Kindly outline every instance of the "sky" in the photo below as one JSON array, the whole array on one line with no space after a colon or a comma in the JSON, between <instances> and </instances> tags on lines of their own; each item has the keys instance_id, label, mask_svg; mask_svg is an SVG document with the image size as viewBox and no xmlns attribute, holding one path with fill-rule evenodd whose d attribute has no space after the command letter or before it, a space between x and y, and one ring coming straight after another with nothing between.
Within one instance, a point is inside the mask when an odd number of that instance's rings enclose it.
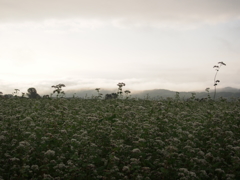
<instances>
[{"instance_id":1,"label":"sky","mask_svg":"<svg viewBox=\"0 0 240 180\"><path fill-rule=\"evenodd\" d=\"M40 0L0 0L0 93L9 94L18 88L22 92L27 92L28 88L32 87L36 88L39 94L46 94L54 91L50 86L62 83L66 85L65 91L100 88L105 89L116 89L119 82L127 83L123 90L133 91L156 89L166 89L176 91L203 91L208 87L213 91L214 78L216 71L213 66L223 61L227 66L222 66L218 72L217 78L220 82L217 87L232 87L240 89L240 0L234 0L152 0Z\"/></svg>"}]
</instances>

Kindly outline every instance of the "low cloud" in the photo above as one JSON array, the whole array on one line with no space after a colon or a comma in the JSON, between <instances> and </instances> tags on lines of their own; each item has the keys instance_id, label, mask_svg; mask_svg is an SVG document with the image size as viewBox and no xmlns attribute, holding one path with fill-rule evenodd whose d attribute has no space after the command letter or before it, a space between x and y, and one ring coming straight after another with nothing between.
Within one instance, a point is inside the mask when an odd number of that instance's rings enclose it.
<instances>
[{"instance_id":1,"label":"low cloud","mask_svg":"<svg viewBox=\"0 0 240 180\"><path fill-rule=\"evenodd\" d=\"M53 0L49 1L45 0L40 1L24 0L18 1L0 0L0 22L33 21L42 21L52 19L70 19L75 18L94 19L103 21L108 20L114 22L117 26L121 27L136 26L134 27L151 26L176 26L180 24L209 23L215 23L224 22L233 19L240 19L240 1L238 0L192 0L167 0L169 1L163 0L123 0L119 1L115 0L91 0L87 1L83 0ZM86 23L80 26L90 26Z\"/></svg>"}]
</instances>

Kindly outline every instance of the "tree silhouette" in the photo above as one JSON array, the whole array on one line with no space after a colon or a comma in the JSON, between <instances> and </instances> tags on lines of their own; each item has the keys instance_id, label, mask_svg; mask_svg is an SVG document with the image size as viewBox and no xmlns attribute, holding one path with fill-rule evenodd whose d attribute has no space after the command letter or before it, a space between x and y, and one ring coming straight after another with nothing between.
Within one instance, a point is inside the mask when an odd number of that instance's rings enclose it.
<instances>
[{"instance_id":1,"label":"tree silhouette","mask_svg":"<svg viewBox=\"0 0 240 180\"><path fill-rule=\"evenodd\" d=\"M107 94L105 95L105 99L117 99L118 95L117 93L110 93L112 94Z\"/></svg>"},{"instance_id":2,"label":"tree silhouette","mask_svg":"<svg viewBox=\"0 0 240 180\"><path fill-rule=\"evenodd\" d=\"M32 99L35 99L40 98L42 97L38 94L36 89L34 88L29 88L28 91L27 96Z\"/></svg>"},{"instance_id":3,"label":"tree silhouette","mask_svg":"<svg viewBox=\"0 0 240 180\"><path fill-rule=\"evenodd\" d=\"M14 96L11 94L6 94L2 97L7 98L12 98Z\"/></svg>"},{"instance_id":4,"label":"tree silhouette","mask_svg":"<svg viewBox=\"0 0 240 180\"><path fill-rule=\"evenodd\" d=\"M43 95L43 98L50 98L49 95Z\"/></svg>"}]
</instances>

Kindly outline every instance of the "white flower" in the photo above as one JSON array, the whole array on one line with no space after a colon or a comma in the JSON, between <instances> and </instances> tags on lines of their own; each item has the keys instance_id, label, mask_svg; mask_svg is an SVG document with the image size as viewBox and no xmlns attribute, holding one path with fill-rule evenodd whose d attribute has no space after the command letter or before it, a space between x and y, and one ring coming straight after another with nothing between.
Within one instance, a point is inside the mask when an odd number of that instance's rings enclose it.
<instances>
[{"instance_id":1,"label":"white flower","mask_svg":"<svg viewBox=\"0 0 240 180\"><path fill-rule=\"evenodd\" d=\"M139 160L135 158L131 158L130 161L134 161L132 162L137 161Z\"/></svg>"},{"instance_id":2,"label":"white flower","mask_svg":"<svg viewBox=\"0 0 240 180\"><path fill-rule=\"evenodd\" d=\"M138 141L141 142L146 142L146 140L141 138L140 137Z\"/></svg>"},{"instance_id":3,"label":"white flower","mask_svg":"<svg viewBox=\"0 0 240 180\"><path fill-rule=\"evenodd\" d=\"M119 170L118 166L113 166L111 170L111 172L118 172Z\"/></svg>"},{"instance_id":4,"label":"white flower","mask_svg":"<svg viewBox=\"0 0 240 180\"><path fill-rule=\"evenodd\" d=\"M69 165L74 165L72 161L70 160L68 160L67 163Z\"/></svg>"},{"instance_id":5,"label":"white flower","mask_svg":"<svg viewBox=\"0 0 240 180\"><path fill-rule=\"evenodd\" d=\"M168 151L177 151L178 149L174 146L167 146L164 148Z\"/></svg>"},{"instance_id":6,"label":"white flower","mask_svg":"<svg viewBox=\"0 0 240 180\"><path fill-rule=\"evenodd\" d=\"M61 163L55 166L54 168L56 169L57 168L62 169L67 167L65 165L62 161Z\"/></svg>"},{"instance_id":7,"label":"white flower","mask_svg":"<svg viewBox=\"0 0 240 180\"><path fill-rule=\"evenodd\" d=\"M168 119L163 119L163 123L164 122L168 123Z\"/></svg>"},{"instance_id":8,"label":"white flower","mask_svg":"<svg viewBox=\"0 0 240 180\"><path fill-rule=\"evenodd\" d=\"M130 171L129 167L127 166L123 166L122 171Z\"/></svg>"},{"instance_id":9,"label":"white flower","mask_svg":"<svg viewBox=\"0 0 240 180\"><path fill-rule=\"evenodd\" d=\"M240 150L240 147L238 146L231 148L234 149L236 151Z\"/></svg>"},{"instance_id":10,"label":"white flower","mask_svg":"<svg viewBox=\"0 0 240 180\"><path fill-rule=\"evenodd\" d=\"M12 161L19 161L21 159L17 158L14 157L9 159Z\"/></svg>"},{"instance_id":11,"label":"white flower","mask_svg":"<svg viewBox=\"0 0 240 180\"><path fill-rule=\"evenodd\" d=\"M139 106L138 109L141 110L145 110L146 108L142 106Z\"/></svg>"},{"instance_id":12,"label":"white flower","mask_svg":"<svg viewBox=\"0 0 240 180\"><path fill-rule=\"evenodd\" d=\"M227 180L231 180L235 178L235 175L233 174L226 174L226 176Z\"/></svg>"},{"instance_id":13,"label":"white flower","mask_svg":"<svg viewBox=\"0 0 240 180\"><path fill-rule=\"evenodd\" d=\"M201 174L205 176L206 177L208 177L207 172L204 170L200 170Z\"/></svg>"},{"instance_id":14,"label":"white flower","mask_svg":"<svg viewBox=\"0 0 240 180\"><path fill-rule=\"evenodd\" d=\"M28 165L24 165L23 168L25 169L29 169L31 167Z\"/></svg>"},{"instance_id":15,"label":"white flower","mask_svg":"<svg viewBox=\"0 0 240 180\"><path fill-rule=\"evenodd\" d=\"M134 153L140 153L141 152L140 149L136 148L131 151Z\"/></svg>"},{"instance_id":16,"label":"white flower","mask_svg":"<svg viewBox=\"0 0 240 180\"><path fill-rule=\"evenodd\" d=\"M1 135L0 138L0 140L5 140L6 139L4 135Z\"/></svg>"},{"instance_id":17,"label":"white flower","mask_svg":"<svg viewBox=\"0 0 240 180\"><path fill-rule=\"evenodd\" d=\"M178 176L185 176L185 174L183 173L178 173Z\"/></svg>"},{"instance_id":18,"label":"white flower","mask_svg":"<svg viewBox=\"0 0 240 180\"><path fill-rule=\"evenodd\" d=\"M38 165L33 165L32 164L31 169L36 170L40 169L39 168Z\"/></svg>"},{"instance_id":19,"label":"white flower","mask_svg":"<svg viewBox=\"0 0 240 180\"><path fill-rule=\"evenodd\" d=\"M35 126L35 123L31 122L29 126Z\"/></svg>"},{"instance_id":20,"label":"white flower","mask_svg":"<svg viewBox=\"0 0 240 180\"><path fill-rule=\"evenodd\" d=\"M117 161L121 160L118 158L119 157L114 156L114 160Z\"/></svg>"},{"instance_id":21,"label":"white flower","mask_svg":"<svg viewBox=\"0 0 240 180\"><path fill-rule=\"evenodd\" d=\"M90 143L90 147L96 147L98 146L94 143Z\"/></svg>"},{"instance_id":22,"label":"white flower","mask_svg":"<svg viewBox=\"0 0 240 180\"><path fill-rule=\"evenodd\" d=\"M44 179L48 179L46 180L50 179L49 180L54 178L52 176L48 174L44 174Z\"/></svg>"},{"instance_id":23,"label":"white flower","mask_svg":"<svg viewBox=\"0 0 240 180\"><path fill-rule=\"evenodd\" d=\"M185 173L188 173L189 172L188 169L184 168L179 168L179 171L181 171Z\"/></svg>"},{"instance_id":24,"label":"white flower","mask_svg":"<svg viewBox=\"0 0 240 180\"><path fill-rule=\"evenodd\" d=\"M199 151L198 154L202 156L206 155L205 154L203 151Z\"/></svg>"},{"instance_id":25,"label":"white flower","mask_svg":"<svg viewBox=\"0 0 240 180\"><path fill-rule=\"evenodd\" d=\"M221 173L225 173L225 171L220 168L216 168L218 169L215 169L215 171Z\"/></svg>"},{"instance_id":26,"label":"white flower","mask_svg":"<svg viewBox=\"0 0 240 180\"><path fill-rule=\"evenodd\" d=\"M136 177L136 180L142 180L143 178L143 176L139 175Z\"/></svg>"},{"instance_id":27,"label":"white flower","mask_svg":"<svg viewBox=\"0 0 240 180\"><path fill-rule=\"evenodd\" d=\"M68 132L65 130L60 130L60 132L66 134Z\"/></svg>"},{"instance_id":28,"label":"white flower","mask_svg":"<svg viewBox=\"0 0 240 180\"><path fill-rule=\"evenodd\" d=\"M235 134L231 131L225 131L225 134L232 136Z\"/></svg>"},{"instance_id":29,"label":"white flower","mask_svg":"<svg viewBox=\"0 0 240 180\"><path fill-rule=\"evenodd\" d=\"M196 176L195 172L191 172L190 170L189 174L190 176L195 177L196 177Z\"/></svg>"},{"instance_id":30,"label":"white flower","mask_svg":"<svg viewBox=\"0 0 240 180\"><path fill-rule=\"evenodd\" d=\"M78 141L75 139L71 139L71 143L72 141L73 143Z\"/></svg>"},{"instance_id":31,"label":"white flower","mask_svg":"<svg viewBox=\"0 0 240 180\"><path fill-rule=\"evenodd\" d=\"M20 142L19 143L19 147L26 147L31 145L26 141L22 141Z\"/></svg>"},{"instance_id":32,"label":"white flower","mask_svg":"<svg viewBox=\"0 0 240 180\"><path fill-rule=\"evenodd\" d=\"M32 118L31 117L27 117L23 120L26 121L32 121Z\"/></svg>"},{"instance_id":33,"label":"white flower","mask_svg":"<svg viewBox=\"0 0 240 180\"><path fill-rule=\"evenodd\" d=\"M55 151L51 150L49 150L45 152L45 155L48 156L54 156L55 155Z\"/></svg>"},{"instance_id":34,"label":"white flower","mask_svg":"<svg viewBox=\"0 0 240 180\"><path fill-rule=\"evenodd\" d=\"M40 139L44 141L50 139L47 137L41 137L42 138Z\"/></svg>"},{"instance_id":35,"label":"white flower","mask_svg":"<svg viewBox=\"0 0 240 180\"><path fill-rule=\"evenodd\" d=\"M194 137L191 133L190 135L189 133L188 138L193 138Z\"/></svg>"},{"instance_id":36,"label":"white flower","mask_svg":"<svg viewBox=\"0 0 240 180\"><path fill-rule=\"evenodd\" d=\"M162 102L158 102L157 105L163 105L163 103Z\"/></svg>"},{"instance_id":37,"label":"white flower","mask_svg":"<svg viewBox=\"0 0 240 180\"><path fill-rule=\"evenodd\" d=\"M154 140L161 145L162 145L166 144L161 140L160 140L156 139L158 140Z\"/></svg>"},{"instance_id":38,"label":"white flower","mask_svg":"<svg viewBox=\"0 0 240 180\"><path fill-rule=\"evenodd\" d=\"M36 139L36 135L34 134L32 134L28 137L31 139L32 137L32 139Z\"/></svg>"},{"instance_id":39,"label":"white flower","mask_svg":"<svg viewBox=\"0 0 240 180\"><path fill-rule=\"evenodd\" d=\"M211 153L210 152L206 154L205 157L213 157Z\"/></svg>"}]
</instances>

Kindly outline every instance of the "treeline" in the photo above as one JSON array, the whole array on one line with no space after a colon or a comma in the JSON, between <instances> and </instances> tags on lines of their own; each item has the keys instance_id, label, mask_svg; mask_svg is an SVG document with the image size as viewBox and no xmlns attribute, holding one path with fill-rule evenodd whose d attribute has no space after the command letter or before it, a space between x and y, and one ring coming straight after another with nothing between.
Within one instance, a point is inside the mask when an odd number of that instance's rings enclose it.
<instances>
[{"instance_id":1,"label":"treeline","mask_svg":"<svg viewBox=\"0 0 240 180\"><path fill-rule=\"evenodd\" d=\"M21 96L19 96L19 89L14 89L15 91L11 94L5 94L4 96L2 92L0 92L0 97L5 98L19 97L24 98L36 99L43 98L62 98L66 97L66 95L62 88L67 86L63 85L65 84L60 84L56 85L50 86L55 89L53 91L50 95L43 95L42 97L38 94L36 89L33 87L32 87L27 90L29 92L27 93L23 93L23 91ZM104 98L103 95L100 91L100 88L96 88L95 90L97 91L98 95L96 96L92 96L92 98L97 99L112 99L123 98L123 91L122 87L126 85L126 84L122 82L117 84L118 88L117 93L106 93ZM126 98L128 98L128 94L132 93L130 92L132 91L126 90L124 92L126 96ZM73 95L73 98L75 98L75 95ZM57 95L54 97L53 96L55 94Z\"/></svg>"}]
</instances>

